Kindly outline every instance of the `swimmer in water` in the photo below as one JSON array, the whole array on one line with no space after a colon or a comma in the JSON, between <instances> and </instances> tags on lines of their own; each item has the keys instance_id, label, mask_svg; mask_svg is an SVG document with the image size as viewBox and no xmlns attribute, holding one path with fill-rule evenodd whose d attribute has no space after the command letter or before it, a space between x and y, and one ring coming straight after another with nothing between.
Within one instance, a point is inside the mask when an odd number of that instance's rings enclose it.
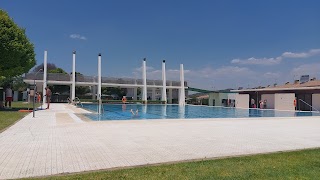
<instances>
[{"instance_id":1,"label":"swimmer in water","mask_svg":"<svg viewBox=\"0 0 320 180\"><path fill-rule=\"evenodd\" d=\"M138 108L135 113L132 108L130 111L131 112L133 116L138 116Z\"/></svg>"}]
</instances>

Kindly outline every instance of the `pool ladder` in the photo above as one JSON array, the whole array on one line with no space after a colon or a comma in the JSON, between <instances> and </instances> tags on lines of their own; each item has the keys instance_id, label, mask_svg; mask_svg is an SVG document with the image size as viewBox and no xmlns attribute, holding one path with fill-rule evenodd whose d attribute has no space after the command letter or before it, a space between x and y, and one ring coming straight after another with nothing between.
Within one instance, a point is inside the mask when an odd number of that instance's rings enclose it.
<instances>
[{"instance_id":1,"label":"pool ladder","mask_svg":"<svg viewBox=\"0 0 320 180\"><path fill-rule=\"evenodd\" d=\"M80 104L82 108L83 106L83 105L79 98L77 97L75 97L74 101L74 105L78 106L76 105Z\"/></svg>"},{"instance_id":2,"label":"pool ladder","mask_svg":"<svg viewBox=\"0 0 320 180\"><path fill-rule=\"evenodd\" d=\"M319 112L320 112L318 109L314 108L314 107L303 100L301 99L299 99L299 101L307 105L307 107L308 105L310 109L310 113L312 110L315 110ZM300 103L299 106L299 110L301 110L300 107Z\"/></svg>"}]
</instances>

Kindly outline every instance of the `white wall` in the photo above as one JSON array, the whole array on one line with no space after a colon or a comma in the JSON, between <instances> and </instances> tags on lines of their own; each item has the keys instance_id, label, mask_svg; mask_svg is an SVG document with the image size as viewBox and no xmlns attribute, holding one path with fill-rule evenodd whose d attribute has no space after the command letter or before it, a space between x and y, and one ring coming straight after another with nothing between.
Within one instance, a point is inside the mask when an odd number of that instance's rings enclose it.
<instances>
[{"instance_id":1,"label":"white wall","mask_svg":"<svg viewBox=\"0 0 320 180\"><path fill-rule=\"evenodd\" d=\"M293 103L295 98L295 94L293 93L276 93L275 96L275 109L278 110L295 110L294 104Z\"/></svg>"},{"instance_id":2,"label":"white wall","mask_svg":"<svg viewBox=\"0 0 320 180\"><path fill-rule=\"evenodd\" d=\"M215 100L215 106L223 106L222 101L222 99L235 99L237 94L238 93L209 93L209 106L213 106L213 100Z\"/></svg>"},{"instance_id":3,"label":"white wall","mask_svg":"<svg viewBox=\"0 0 320 180\"><path fill-rule=\"evenodd\" d=\"M215 100L215 106L217 106L218 97L218 93L209 93L209 100L208 98L209 104L207 105L212 106L213 106L213 100Z\"/></svg>"},{"instance_id":4,"label":"white wall","mask_svg":"<svg viewBox=\"0 0 320 180\"><path fill-rule=\"evenodd\" d=\"M235 97L235 107L240 108L249 108L249 94L237 94Z\"/></svg>"},{"instance_id":5,"label":"white wall","mask_svg":"<svg viewBox=\"0 0 320 180\"><path fill-rule=\"evenodd\" d=\"M263 94L261 95L261 99L262 101L266 100L267 102L267 107L265 108L270 109L274 109L275 105L275 95L273 94Z\"/></svg>"},{"instance_id":6,"label":"white wall","mask_svg":"<svg viewBox=\"0 0 320 180\"><path fill-rule=\"evenodd\" d=\"M320 94L312 94L312 105L315 109L320 110Z\"/></svg>"},{"instance_id":7,"label":"white wall","mask_svg":"<svg viewBox=\"0 0 320 180\"><path fill-rule=\"evenodd\" d=\"M235 100L237 95L239 94L237 93L228 93L228 99L232 99Z\"/></svg>"}]
</instances>

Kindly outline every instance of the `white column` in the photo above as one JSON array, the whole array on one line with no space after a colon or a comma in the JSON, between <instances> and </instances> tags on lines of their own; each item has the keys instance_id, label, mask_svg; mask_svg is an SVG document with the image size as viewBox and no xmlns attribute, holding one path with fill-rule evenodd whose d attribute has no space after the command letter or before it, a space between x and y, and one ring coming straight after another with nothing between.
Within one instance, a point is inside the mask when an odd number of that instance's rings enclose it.
<instances>
[{"instance_id":1,"label":"white column","mask_svg":"<svg viewBox=\"0 0 320 180\"><path fill-rule=\"evenodd\" d=\"M134 87L133 90L133 100L137 100L137 87Z\"/></svg>"},{"instance_id":2,"label":"white column","mask_svg":"<svg viewBox=\"0 0 320 180\"><path fill-rule=\"evenodd\" d=\"M167 91L169 91L168 94L168 103L172 104L172 102L173 96L172 98L173 89L171 88ZM170 85L172 88L172 81L170 81Z\"/></svg>"},{"instance_id":3,"label":"white column","mask_svg":"<svg viewBox=\"0 0 320 180\"><path fill-rule=\"evenodd\" d=\"M181 86L179 92L179 104L180 106L184 106L185 104L185 94L184 79L184 73L183 64L180 64L180 80Z\"/></svg>"},{"instance_id":4,"label":"white column","mask_svg":"<svg viewBox=\"0 0 320 180\"><path fill-rule=\"evenodd\" d=\"M101 55L99 52L98 59L98 95L97 100L99 101L98 108L98 114L101 114Z\"/></svg>"},{"instance_id":5,"label":"white column","mask_svg":"<svg viewBox=\"0 0 320 180\"><path fill-rule=\"evenodd\" d=\"M162 67L162 78L163 84L162 91L161 95L162 93L161 101L165 101L165 103L167 103L167 99L166 88L166 75L165 64L165 60L163 60Z\"/></svg>"},{"instance_id":6,"label":"white column","mask_svg":"<svg viewBox=\"0 0 320 180\"><path fill-rule=\"evenodd\" d=\"M143 86L142 97L142 101L144 101L144 103L147 103L147 83L146 78L147 80L146 75L146 58L144 58L142 66L142 72Z\"/></svg>"},{"instance_id":7,"label":"white column","mask_svg":"<svg viewBox=\"0 0 320 180\"><path fill-rule=\"evenodd\" d=\"M73 56L72 71L72 92L71 96L72 94L71 99L72 101L75 100L75 82L76 72L75 74L76 70L75 71L76 67L75 69L76 63L76 51L73 51Z\"/></svg>"},{"instance_id":8,"label":"white column","mask_svg":"<svg viewBox=\"0 0 320 180\"><path fill-rule=\"evenodd\" d=\"M43 104L47 103L46 102L46 98L44 96L46 94L46 90L45 89L47 86L47 51L44 51L44 62L43 77L43 92L42 92L43 94L43 99L42 97L43 101Z\"/></svg>"}]
</instances>

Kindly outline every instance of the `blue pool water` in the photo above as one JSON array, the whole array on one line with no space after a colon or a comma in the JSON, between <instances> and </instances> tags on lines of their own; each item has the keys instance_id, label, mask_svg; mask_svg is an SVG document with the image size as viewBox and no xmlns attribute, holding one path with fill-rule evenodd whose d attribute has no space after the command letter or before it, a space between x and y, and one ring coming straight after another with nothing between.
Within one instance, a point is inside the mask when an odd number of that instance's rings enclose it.
<instances>
[{"instance_id":1,"label":"blue pool water","mask_svg":"<svg viewBox=\"0 0 320 180\"><path fill-rule=\"evenodd\" d=\"M282 117L305 116L319 116L319 113L311 112L297 112L268 110L252 109L224 108L226 107L199 106L185 105L187 106L169 105L150 105L128 104L116 104L109 105L103 105L104 109L104 113L100 115L94 113L85 115L92 120L111 120L152 119L180 119L203 118L235 118L258 117ZM84 108L97 113L97 104L83 104ZM138 115L133 115L131 112L131 108L135 113L138 109Z\"/></svg>"}]
</instances>

